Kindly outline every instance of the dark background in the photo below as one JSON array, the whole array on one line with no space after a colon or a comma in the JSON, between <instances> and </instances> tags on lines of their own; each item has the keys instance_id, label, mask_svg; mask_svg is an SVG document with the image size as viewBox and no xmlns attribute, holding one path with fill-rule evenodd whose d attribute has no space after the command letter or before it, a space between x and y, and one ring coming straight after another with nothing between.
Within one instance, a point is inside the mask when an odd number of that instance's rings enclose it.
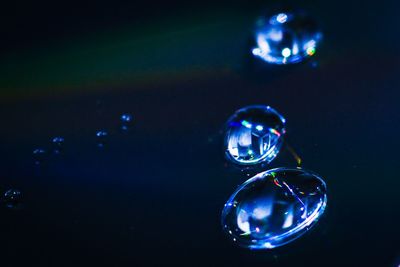
<instances>
[{"instance_id":1,"label":"dark background","mask_svg":"<svg viewBox=\"0 0 400 267\"><path fill-rule=\"evenodd\" d=\"M0 208L0 266L311 266L398 266L400 262L399 228L400 206L398 171L400 122L398 106L400 94L399 44L400 33L397 1L219 1L180 2L176 1L86 1L22 2L3 4L0 13L0 164L1 192L13 187L23 192L23 206L18 209ZM236 109L251 104L267 104L279 110L287 119L288 132L287 139L304 161L303 166L320 174L328 184L328 207L320 223L309 233L289 245L269 251L250 251L236 247L221 233L220 213L224 203L237 186L247 179L247 174L226 164L223 155L221 128L227 119ZM323 30L324 40L311 61L289 67L271 68L255 64L248 56L253 24L257 16L280 7L304 8L315 17ZM39 167L33 164L32 150L40 146L51 151L50 141L53 136L64 136L65 143L62 155L48 154ZM296 165L288 150L283 150L270 167ZM128 133L121 132L119 118L122 113L131 113L135 120ZM95 133L103 128L110 133L103 150L97 147Z\"/></svg>"}]
</instances>

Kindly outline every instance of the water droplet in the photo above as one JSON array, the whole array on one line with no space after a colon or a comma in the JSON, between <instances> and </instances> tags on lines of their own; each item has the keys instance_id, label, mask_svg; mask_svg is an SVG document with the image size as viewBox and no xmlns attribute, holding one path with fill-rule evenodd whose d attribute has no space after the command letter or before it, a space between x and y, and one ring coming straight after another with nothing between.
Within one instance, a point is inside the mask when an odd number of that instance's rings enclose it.
<instances>
[{"instance_id":1,"label":"water droplet","mask_svg":"<svg viewBox=\"0 0 400 267\"><path fill-rule=\"evenodd\" d=\"M1 202L8 208L12 209L16 209L20 207L22 202L22 195L21 191L14 189L8 189L3 195L1 199Z\"/></svg>"},{"instance_id":2,"label":"water droplet","mask_svg":"<svg viewBox=\"0 0 400 267\"><path fill-rule=\"evenodd\" d=\"M287 64L300 62L307 58L312 56L315 54L318 44L322 38L322 34L319 30L314 20L304 13L295 13L289 12L276 14L270 17L266 17L262 18L257 22L257 26L255 32L255 37L256 47L252 49L252 54L257 57L269 63L276 64Z\"/></svg>"},{"instance_id":3,"label":"water droplet","mask_svg":"<svg viewBox=\"0 0 400 267\"><path fill-rule=\"evenodd\" d=\"M32 153L33 153L34 161L35 164L38 165L40 164L45 160L46 152L44 149L40 148L35 148L37 149L34 149Z\"/></svg>"},{"instance_id":4,"label":"water droplet","mask_svg":"<svg viewBox=\"0 0 400 267\"><path fill-rule=\"evenodd\" d=\"M58 137L60 136L56 137L55 137L52 139L53 151L55 154L60 154L62 151L65 139L62 137Z\"/></svg>"},{"instance_id":5,"label":"water droplet","mask_svg":"<svg viewBox=\"0 0 400 267\"><path fill-rule=\"evenodd\" d=\"M284 117L271 107L267 106L249 106L239 110L228 120L227 125L225 141L226 145L226 155L228 159L235 163L243 165L251 165L264 162L269 163L276 157L281 147L285 130L285 121Z\"/></svg>"},{"instance_id":6,"label":"water droplet","mask_svg":"<svg viewBox=\"0 0 400 267\"><path fill-rule=\"evenodd\" d=\"M121 121L126 122L131 122L132 118L133 117L129 114L122 114L121 117Z\"/></svg>"},{"instance_id":7,"label":"water droplet","mask_svg":"<svg viewBox=\"0 0 400 267\"><path fill-rule=\"evenodd\" d=\"M253 249L269 249L284 245L296 239L306 232L316 223L325 210L327 199L325 182L315 174L301 169L277 168L260 173L243 183L232 195L225 205L222 214L222 223L223 229L230 238L235 239L237 243L241 246Z\"/></svg>"},{"instance_id":8,"label":"water droplet","mask_svg":"<svg viewBox=\"0 0 400 267\"><path fill-rule=\"evenodd\" d=\"M121 122L121 130L126 131L128 131L133 120L133 117L129 114L125 114L127 113L123 114L122 114L120 118Z\"/></svg>"},{"instance_id":9,"label":"water droplet","mask_svg":"<svg viewBox=\"0 0 400 267\"><path fill-rule=\"evenodd\" d=\"M97 141L97 145L99 148L103 148L105 146L107 137L108 137L108 132L104 130L101 130L96 133Z\"/></svg>"}]
</instances>

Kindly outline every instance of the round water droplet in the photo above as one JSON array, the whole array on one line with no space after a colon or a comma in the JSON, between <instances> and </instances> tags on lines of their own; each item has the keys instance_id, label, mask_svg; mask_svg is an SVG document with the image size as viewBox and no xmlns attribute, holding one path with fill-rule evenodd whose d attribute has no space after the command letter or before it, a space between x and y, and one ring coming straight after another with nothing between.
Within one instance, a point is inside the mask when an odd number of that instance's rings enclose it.
<instances>
[{"instance_id":1,"label":"round water droplet","mask_svg":"<svg viewBox=\"0 0 400 267\"><path fill-rule=\"evenodd\" d=\"M255 32L255 37L256 47L252 49L253 55L269 63L276 64L287 64L300 62L307 58L312 56L315 54L318 44L322 38L322 34L319 30L314 20L304 13L291 13L289 12L276 14L270 17L261 18L258 22Z\"/></svg>"},{"instance_id":2,"label":"round water droplet","mask_svg":"<svg viewBox=\"0 0 400 267\"><path fill-rule=\"evenodd\" d=\"M60 136L56 137L55 137L52 139L53 151L55 154L60 154L62 151L65 139L62 137L58 137Z\"/></svg>"},{"instance_id":3,"label":"round water droplet","mask_svg":"<svg viewBox=\"0 0 400 267\"><path fill-rule=\"evenodd\" d=\"M237 189L226 203L222 213L222 224L224 232L227 234L241 246L253 249L269 249L284 245L296 239L306 232L316 223L325 210L327 199L325 182L315 174L301 169L277 168L260 173L246 181Z\"/></svg>"},{"instance_id":4,"label":"round water droplet","mask_svg":"<svg viewBox=\"0 0 400 267\"><path fill-rule=\"evenodd\" d=\"M1 199L1 202L8 208L12 209L16 209L20 207L22 202L22 195L21 191L14 189L8 189L3 195Z\"/></svg>"},{"instance_id":5,"label":"round water droplet","mask_svg":"<svg viewBox=\"0 0 400 267\"><path fill-rule=\"evenodd\" d=\"M99 148L103 148L105 146L107 137L108 137L108 132L104 130L101 130L96 133L97 141L97 145Z\"/></svg>"},{"instance_id":6,"label":"round water droplet","mask_svg":"<svg viewBox=\"0 0 400 267\"><path fill-rule=\"evenodd\" d=\"M122 114L120 118L121 120L121 130L126 131L128 131L130 127L131 122L132 123L133 118L130 114L124 113L126 114Z\"/></svg>"},{"instance_id":7,"label":"round water droplet","mask_svg":"<svg viewBox=\"0 0 400 267\"><path fill-rule=\"evenodd\" d=\"M37 165L41 164L44 160L46 155L46 151L44 149L40 148L37 148L33 150L34 163Z\"/></svg>"},{"instance_id":8,"label":"round water droplet","mask_svg":"<svg viewBox=\"0 0 400 267\"><path fill-rule=\"evenodd\" d=\"M228 120L225 139L226 151L226 155L228 159L235 163L243 165L251 165L264 162L269 163L276 157L281 147L285 130L285 121L284 117L271 107L267 106L249 106L239 110Z\"/></svg>"}]
</instances>

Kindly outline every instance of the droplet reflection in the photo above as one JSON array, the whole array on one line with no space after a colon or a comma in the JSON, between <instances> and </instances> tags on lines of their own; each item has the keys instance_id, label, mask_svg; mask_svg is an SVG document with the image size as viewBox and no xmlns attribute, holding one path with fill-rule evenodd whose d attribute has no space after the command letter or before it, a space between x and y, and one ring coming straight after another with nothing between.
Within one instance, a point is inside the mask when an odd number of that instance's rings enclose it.
<instances>
[{"instance_id":1,"label":"droplet reflection","mask_svg":"<svg viewBox=\"0 0 400 267\"><path fill-rule=\"evenodd\" d=\"M223 230L237 243L241 246L253 249L268 249L284 245L298 238L314 225L323 213L327 203L326 186L324 181L315 174L301 169L295 169L279 168L260 173L250 179L240 186L232 195L225 205L222 214L222 222Z\"/></svg>"},{"instance_id":2,"label":"droplet reflection","mask_svg":"<svg viewBox=\"0 0 400 267\"><path fill-rule=\"evenodd\" d=\"M304 13L289 13L281 13L268 17L261 18L258 22L255 32L255 38L256 46L252 51L253 55L271 64L287 64L300 62L307 58L312 56L315 54L318 44L322 38L322 34L318 29L314 20Z\"/></svg>"},{"instance_id":3,"label":"droplet reflection","mask_svg":"<svg viewBox=\"0 0 400 267\"><path fill-rule=\"evenodd\" d=\"M276 157L280 149L285 131L285 121L284 117L271 107L267 106L249 106L239 110L228 120L227 125L225 141L226 143L226 155L229 160L235 163L243 165L251 165L263 162L269 163Z\"/></svg>"}]
</instances>

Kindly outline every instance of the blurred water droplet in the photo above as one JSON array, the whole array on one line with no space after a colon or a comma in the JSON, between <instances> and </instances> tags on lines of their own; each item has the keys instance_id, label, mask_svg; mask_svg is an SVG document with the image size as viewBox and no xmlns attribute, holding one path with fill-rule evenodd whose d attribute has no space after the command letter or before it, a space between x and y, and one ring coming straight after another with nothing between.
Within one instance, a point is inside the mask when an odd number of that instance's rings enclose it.
<instances>
[{"instance_id":1,"label":"blurred water droplet","mask_svg":"<svg viewBox=\"0 0 400 267\"><path fill-rule=\"evenodd\" d=\"M288 64L301 62L301 61L314 55L318 45L322 38L322 34L319 30L314 20L306 14L301 12L289 12L276 14L270 17L264 17L257 21L255 36L256 47L252 51L253 55L271 64Z\"/></svg>"},{"instance_id":2,"label":"blurred water droplet","mask_svg":"<svg viewBox=\"0 0 400 267\"><path fill-rule=\"evenodd\" d=\"M53 151L55 154L60 154L62 152L65 139L62 137L58 137L60 136L56 137L55 137L52 139Z\"/></svg>"},{"instance_id":3,"label":"blurred water droplet","mask_svg":"<svg viewBox=\"0 0 400 267\"><path fill-rule=\"evenodd\" d=\"M132 115L125 113L126 114L122 114L120 118L121 122L121 130L124 131L128 131L130 128L131 122L132 124L133 119Z\"/></svg>"},{"instance_id":4,"label":"blurred water droplet","mask_svg":"<svg viewBox=\"0 0 400 267\"><path fill-rule=\"evenodd\" d=\"M12 209L19 209L22 203L22 195L21 191L14 189L8 189L3 195L1 199L1 201L5 207Z\"/></svg>"},{"instance_id":5,"label":"blurred water droplet","mask_svg":"<svg viewBox=\"0 0 400 267\"><path fill-rule=\"evenodd\" d=\"M46 152L44 149L40 148L35 148L37 149L34 149L32 153L33 153L34 161L35 164L38 165L40 164L45 160Z\"/></svg>"},{"instance_id":6,"label":"blurred water droplet","mask_svg":"<svg viewBox=\"0 0 400 267\"><path fill-rule=\"evenodd\" d=\"M97 146L100 148L103 148L105 146L107 137L108 137L108 132L104 130L101 130L96 133L97 142Z\"/></svg>"}]
</instances>

